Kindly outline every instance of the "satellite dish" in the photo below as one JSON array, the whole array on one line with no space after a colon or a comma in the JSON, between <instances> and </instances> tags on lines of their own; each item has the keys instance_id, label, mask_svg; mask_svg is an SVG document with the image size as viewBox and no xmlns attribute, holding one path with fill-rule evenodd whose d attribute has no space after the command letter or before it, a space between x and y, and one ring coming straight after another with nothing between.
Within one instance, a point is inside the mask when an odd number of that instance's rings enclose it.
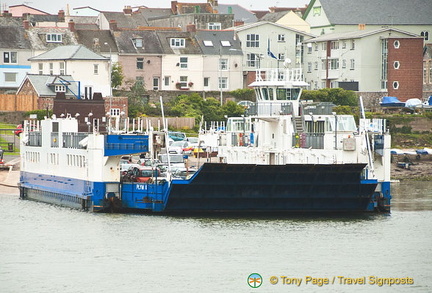
<instances>
[{"instance_id":1,"label":"satellite dish","mask_svg":"<svg viewBox=\"0 0 432 293\"><path fill-rule=\"evenodd\" d=\"M290 65L292 61L290 60L292 59L286 58L283 63L284 67L288 67L289 65L289 63Z\"/></svg>"}]
</instances>

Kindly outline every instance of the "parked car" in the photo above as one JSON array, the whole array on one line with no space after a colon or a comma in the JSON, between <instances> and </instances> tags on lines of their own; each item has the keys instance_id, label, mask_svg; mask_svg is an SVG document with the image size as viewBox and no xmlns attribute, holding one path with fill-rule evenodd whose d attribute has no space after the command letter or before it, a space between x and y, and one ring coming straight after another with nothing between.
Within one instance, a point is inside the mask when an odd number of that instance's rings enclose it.
<instances>
[{"instance_id":1,"label":"parked car","mask_svg":"<svg viewBox=\"0 0 432 293\"><path fill-rule=\"evenodd\" d=\"M122 181L125 182L149 182L149 180L154 180L153 178L161 177L162 176L160 171L158 168L143 166L138 166L131 166L128 170L122 177Z\"/></svg>"},{"instance_id":2,"label":"parked car","mask_svg":"<svg viewBox=\"0 0 432 293\"><path fill-rule=\"evenodd\" d=\"M239 101L237 104L245 108L246 109L255 104L254 103L254 102L246 100L242 100L244 101Z\"/></svg>"},{"instance_id":3,"label":"parked car","mask_svg":"<svg viewBox=\"0 0 432 293\"><path fill-rule=\"evenodd\" d=\"M169 138L170 138L175 141L182 141L186 139L186 134L182 132L178 132L170 131L168 133Z\"/></svg>"},{"instance_id":4,"label":"parked car","mask_svg":"<svg viewBox=\"0 0 432 293\"><path fill-rule=\"evenodd\" d=\"M176 170L173 175L173 179L181 179L186 180L191 178L197 171L196 169L188 168L180 168Z\"/></svg>"},{"instance_id":5,"label":"parked car","mask_svg":"<svg viewBox=\"0 0 432 293\"><path fill-rule=\"evenodd\" d=\"M173 154L183 154L184 149L187 149L190 145L191 144L187 141L174 141L168 148L168 153Z\"/></svg>"}]
</instances>

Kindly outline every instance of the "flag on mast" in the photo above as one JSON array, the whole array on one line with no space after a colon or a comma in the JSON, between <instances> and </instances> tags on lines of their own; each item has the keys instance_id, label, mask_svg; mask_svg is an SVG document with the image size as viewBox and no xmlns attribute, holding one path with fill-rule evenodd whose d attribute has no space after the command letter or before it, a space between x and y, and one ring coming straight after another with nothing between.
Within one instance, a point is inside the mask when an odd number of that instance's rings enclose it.
<instances>
[{"instance_id":1,"label":"flag on mast","mask_svg":"<svg viewBox=\"0 0 432 293\"><path fill-rule=\"evenodd\" d=\"M277 59L277 57L271 52L270 47L270 39L268 39L268 42L267 55L272 58Z\"/></svg>"}]
</instances>

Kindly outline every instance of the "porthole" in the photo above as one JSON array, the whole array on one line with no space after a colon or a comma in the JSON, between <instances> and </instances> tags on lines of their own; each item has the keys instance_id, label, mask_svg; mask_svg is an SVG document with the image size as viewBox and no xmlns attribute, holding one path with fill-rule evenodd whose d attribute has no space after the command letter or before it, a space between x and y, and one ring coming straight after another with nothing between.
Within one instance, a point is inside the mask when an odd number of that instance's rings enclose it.
<instances>
[{"instance_id":1,"label":"porthole","mask_svg":"<svg viewBox=\"0 0 432 293\"><path fill-rule=\"evenodd\" d=\"M394 43L394 48L398 49L400 46L400 42L397 40L395 40Z\"/></svg>"},{"instance_id":2,"label":"porthole","mask_svg":"<svg viewBox=\"0 0 432 293\"><path fill-rule=\"evenodd\" d=\"M394 89L398 89L399 87L399 82L398 81L394 81L393 83L393 87Z\"/></svg>"},{"instance_id":3,"label":"porthole","mask_svg":"<svg viewBox=\"0 0 432 293\"><path fill-rule=\"evenodd\" d=\"M399 69L400 65L400 62L398 61L394 61L394 69Z\"/></svg>"}]
</instances>

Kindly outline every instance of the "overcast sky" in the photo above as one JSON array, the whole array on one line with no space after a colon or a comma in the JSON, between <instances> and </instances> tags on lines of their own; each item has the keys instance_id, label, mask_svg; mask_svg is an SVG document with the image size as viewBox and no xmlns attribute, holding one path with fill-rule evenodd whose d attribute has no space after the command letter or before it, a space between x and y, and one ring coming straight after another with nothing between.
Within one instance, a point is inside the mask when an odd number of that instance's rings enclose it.
<instances>
[{"instance_id":1,"label":"overcast sky","mask_svg":"<svg viewBox=\"0 0 432 293\"><path fill-rule=\"evenodd\" d=\"M171 4L171 0L159 0L155 1L149 0L91 0L93 1L85 0L23 0L19 1L15 0L0 0L1 9L3 10L9 6L23 4L55 15L60 9L66 10L66 8L68 3L70 9L78 7L87 6L103 11L121 11L125 5L137 6L142 5L149 7L155 8L159 7L164 8L169 8ZM219 0L219 4L237 4L247 9L254 10L268 10L268 7L302 7L311 1L307 0ZM177 0L181 3L201 3L206 2L206 0Z\"/></svg>"}]
</instances>

